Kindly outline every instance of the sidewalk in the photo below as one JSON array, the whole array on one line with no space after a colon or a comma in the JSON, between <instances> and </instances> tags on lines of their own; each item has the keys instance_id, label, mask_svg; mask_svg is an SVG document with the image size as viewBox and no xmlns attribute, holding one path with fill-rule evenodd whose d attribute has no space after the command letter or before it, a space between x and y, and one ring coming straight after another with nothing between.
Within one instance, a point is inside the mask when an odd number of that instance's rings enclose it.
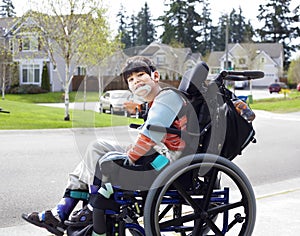
<instances>
[{"instance_id":1,"label":"sidewalk","mask_svg":"<svg viewBox=\"0 0 300 236\"><path fill-rule=\"evenodd\" d=\"M256 236L271 236L278 235L291 236L299 234L300 230L300 178L289 180L271 184L254 187L257 203L257 214L256 223L253 235ZM35 227L25 222L22 225L13 227L4 228L0 228L0 236L47 236L52 235L45 230Z\"/></svg>"}]
</instances>

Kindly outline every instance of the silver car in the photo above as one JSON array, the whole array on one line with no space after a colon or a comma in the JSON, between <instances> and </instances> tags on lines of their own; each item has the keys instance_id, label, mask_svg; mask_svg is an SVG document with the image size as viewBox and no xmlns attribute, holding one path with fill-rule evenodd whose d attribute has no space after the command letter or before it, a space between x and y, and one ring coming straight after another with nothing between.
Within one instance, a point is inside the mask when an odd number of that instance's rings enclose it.
<instances>
[{"instance_id":1,"label":"silver car","mask_svg":"<svg viewBox=\"0 0 300 236\"><path fill-rule=\"evenodd\" d=\"M108 90L110 91L106 91L100 98L99 105L100 112L106 113L104 112L108 111L112 114L116 112L123 113L124 115L124 102L127 101L127 100L131 93L129 90Z\"/></svg>"}]
</instances>

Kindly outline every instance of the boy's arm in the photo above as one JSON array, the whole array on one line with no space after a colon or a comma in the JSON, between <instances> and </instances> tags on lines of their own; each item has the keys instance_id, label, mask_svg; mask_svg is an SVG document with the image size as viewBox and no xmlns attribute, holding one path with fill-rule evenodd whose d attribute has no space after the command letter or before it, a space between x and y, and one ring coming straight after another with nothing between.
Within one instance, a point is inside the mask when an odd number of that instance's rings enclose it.
<instances>
[{"instance_id":1,"label":"boy's arm","mask_svg":"<svg viewBox=\"0 0 300 236\"><path fill-rule=\"evenodd\" d=\"M150 108L147 119L141 130L137 140L135 144L129 149L127 153L130 158L133 162L137 161L138 159L148 153L155 145L163 140L165 133L161 132L149 131L146 127L149 125L158 125L164 127L170 127L177 116L183 104L183 100L178 94L170 90L166 90L168 91L164 91L156 97L151 108Z\"/></svg>"}]
</instances>

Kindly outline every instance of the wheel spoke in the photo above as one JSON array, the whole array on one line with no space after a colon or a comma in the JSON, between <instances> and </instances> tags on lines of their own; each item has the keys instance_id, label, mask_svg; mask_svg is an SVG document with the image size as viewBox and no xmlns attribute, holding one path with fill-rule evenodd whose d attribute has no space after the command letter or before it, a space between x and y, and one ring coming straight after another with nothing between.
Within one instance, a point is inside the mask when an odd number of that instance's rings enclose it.
<instances>
[{"instance_id":1,"label":"wheel spoke","mask_svg":"<svg viewBox=\"0 0 300 236\"><path fill-rule=\"evenodd\" d=\"M231 210L239 207L243 206L243 205L242 201L238 201L240 202L226 204L222 205L219 205L208 210L208 214L216 214Z\"/></svg>"},{"instance_id":2,"label":"wheel spoke","mask_svg":"<svg viewBox=\"0 0 300 236\"><path fill-rule=\"evenodd\" d=\"M165 215L170 211L168 210L172 209L172 205L167 205L161 213L160 211L159 218L159 222L164 216L165 218Z\"/></svg>"},{"instance_id":3,"label":"wheel spoke","mask_svg":"<svg viewBox=\"0 0 300 236\"><path fill-rule=\"evenodd\" d=\"M182 185L177 182L179 181L174 181L173 185L176 189L178 192L186 202L187 203L197 212L201 212L203 211L201 207L199 205L187 192Z\"/></svg>"},{"instance_id":4,"label":"wheel spoke","mask_svg":"<svg viewBox=\"0 0 300 236\"><path fill-rule=\"evenodd\" d=\"M182 216L179 218L177 218L170 220L165 221L159 224L161 229L167 228L168 227L177 226L181 226L185 223L193 221L199 218L200 217L199 214L193 214L195 213L183 216Z\"/></svg>"}]
</instances>

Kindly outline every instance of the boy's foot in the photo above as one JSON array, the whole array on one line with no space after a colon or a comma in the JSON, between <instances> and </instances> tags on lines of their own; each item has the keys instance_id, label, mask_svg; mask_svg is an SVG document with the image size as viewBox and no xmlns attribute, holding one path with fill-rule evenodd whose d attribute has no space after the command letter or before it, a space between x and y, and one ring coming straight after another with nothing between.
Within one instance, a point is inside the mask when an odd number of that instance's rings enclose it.
<instances>
[{"instance_id":1,"label":"boy's foot","mask_svg":"<svg viewBox=\"0 0 300 236\"><path fill-rule=\"evenodd\" d=\"M53 216L52 212L50 210L48 210L44 212L44 217L41 221L39 215L39 213L38 212L34 212L29 214L22 214L22 218L28 222L37 226L40 227L47 229L47 230L55 235L62 236L64 233L66 227L65 226L60 220Z\"/></svg>"},{"instance_id":2,"label":"boy's foot","mask_svg":"<svg viewBox=\"0 0 300 236\"><path fill-rule=\"evenodd\" d=\"M67 220L63 223L68 226L72 226L83 227L88 225L92 223L93 216L93 212L89 209L87 205L81 209L77 211L74 211L72 215L69 218L69 220Z\"/></svg>"}]
</instances>

